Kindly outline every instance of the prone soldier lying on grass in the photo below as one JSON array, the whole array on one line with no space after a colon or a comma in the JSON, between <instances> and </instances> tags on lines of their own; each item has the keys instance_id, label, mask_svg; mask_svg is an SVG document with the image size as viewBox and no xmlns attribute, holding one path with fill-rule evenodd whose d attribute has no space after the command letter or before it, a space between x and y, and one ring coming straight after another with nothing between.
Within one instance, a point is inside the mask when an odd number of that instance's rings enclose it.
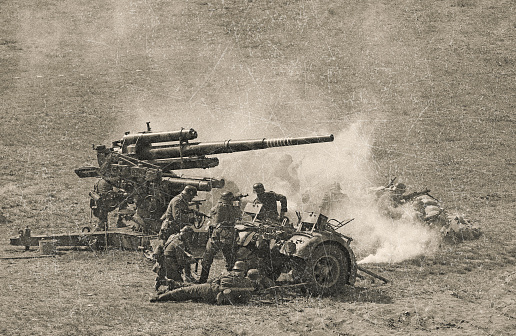
<instances>
[{"instance_id":1,"label":"prone soldier lying on grass","mask_svg":"<svg viewBox=\"0 0 516 336\"><path fill-rule=\"evenodd\" d=\"M211 303L223 304L230 303L247 303L251 296L251 292L255 290L253 283L248 277L245 277L246 270L246 266L244 262L238 260L235 264L231 272L225 275L219 277L210 282L203 284L198 284L175 289L151 298L149 302L174 301L178 302L190 300Z\"/></svg>"}]
</instances>

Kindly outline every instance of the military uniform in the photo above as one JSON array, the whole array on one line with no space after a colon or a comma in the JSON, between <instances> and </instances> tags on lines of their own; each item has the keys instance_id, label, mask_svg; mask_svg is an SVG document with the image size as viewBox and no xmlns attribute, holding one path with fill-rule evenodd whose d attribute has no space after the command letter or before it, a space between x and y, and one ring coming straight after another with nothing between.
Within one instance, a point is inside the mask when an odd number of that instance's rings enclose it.
<instances>
[{"instance_id":1,"label":"military uniform","mask_svg":"<svg viewBox=\"0 0 516 336\"><path fill-rule=\"evenodd\" d=\"M276 193L272 191L268 191L258 194L257 193L257 197L254 201L254 203L262 204L262 209L256 218L262 220L268 219L269 220L276 221L280 218L277 209L277 202L280 202L281 206L281 214L287 212L287 198L283 195Z\"/></svg>"},{"instance_id":2,"label":"military uniform","mask_svg":"<svg viewBox=\"0 0 516 336\"><path fill-rule=\"evenodd\" d=\"M224 303L220 298L220 293L228 293L229 302L238 303L247 302L254 287L252 281L243 276L243 272L237 272L233 271L228 274L220 277L208 283L193 285L186 287L178 288L163 294L157 296L151 299L151 302L166 301L186 301L191 300L212 303Z\"/></svg>"},{"instance_id":3,"label":"military uniform","mask_svg":"<svg viewBox=\"0 0 516 336\"><path fill-rule=\"evenodd\" d=\"M162 248L163 250L163 255L158 257L158 262L156 284L156 289L158 289L161 284L167 284L167 280L172 280L172 284L183 283L182 273L185 271L186 276L190 276L190 264L195 263L195 259L192 257L189 244L182 238L181 234L176 234L169 237L169 238Z\"/></svg>"},{"instance_id":4,"label":"military uniform","mask_svg":"<svg viewBox=\"0 0 516 336\"><path fill-rule=\"evenodd\" d=\"M400 219L404 212L404 211L398 207L403 204L403 199L402 201L401 195L397 194L390 190L383 193L383 195L379 197L378 202L377 200L379 210L382 215L389 217L393 219Z\"/></svg>"},{"instance_id":5,"label":"military uniform","mask_svg":"<svg viewBox=\"0 0 516 336\"><path fill-rule=\"evenodd\" d=\"M181 228L189 224L190 220L190 216L191 210L189 207L189 201L185 198L185 194L181 193L173 198L170 202L165 213L162 217L163 221L159 234L159 239L167 240L170 235L179 232Z\"/></svg>"},{"instance_id":6,"label":"military uniform","mask_svg":"<svg viewBox=\"0 0 516 336\"><path fill-rule=\"evenodd\" d=\"M235 261L236 237L235 222L241 215L240 209L234 205L229 201L220 201L211 211L212 217L215 225L209 239L208 240L201 265L202 265L202 269L199 281L200 283L204 283L208 279L209 273L214 257L218 251L222 251L226 264L226 270L231 270Z\"/></svg>"},{"instance_id":7,"label":"military uniform","mask_svg":"<svg viewBox=\"0 0 516 336\"><path fill-rule=\"evenodd\" d=\"M102 178L94 185L94 192L89 194L92 198L90 200L90 206L93 212L93 215L98 218L97 230L108 230L108 213L116 208L117 204L117 199L116 194L114 190L114 186L109 182Z\"/></svg>"}]
</instances>

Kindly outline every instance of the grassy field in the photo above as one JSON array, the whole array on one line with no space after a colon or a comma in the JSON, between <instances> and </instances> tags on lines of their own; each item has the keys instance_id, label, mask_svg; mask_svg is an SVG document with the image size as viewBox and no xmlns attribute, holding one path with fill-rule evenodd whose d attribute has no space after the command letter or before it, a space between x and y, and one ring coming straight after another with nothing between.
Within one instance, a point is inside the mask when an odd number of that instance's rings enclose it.
<instances>
[{"instance_id":1,"label":"grassy field","mask_svg":"<svg viewBox=\"0 0 516 336\"><path fill-rule=\"evenodd\" d=\"M363 280L334 298L305 297L283 292L273 300L235 307L190 303L148 304L153 289L152 266L137 253L110 250L106 252L64 251L54 258L0 259L0 335L141 335L176 334L209 335L428 335L512 335L516 329L516 281L515 174L516 155L515 128L516 5L512 0L370 1L281 0L167 1L154 0L82 1L40 1L36 5L23 0L2 1L0 12L0 197L0 230L2 257L39 254L8 245L8 238L27 225L36 233L70 232L90 223L87 196L93 181L77 178L72 169L96 162L91 144L108 144L126 131L142 131L147 120L156 131L195 127L201 141L324 134L346 134L351 125L358 125L367 143L371 185L381 185L393 175L415 189L427 187L449 208L468 215L485 233L480 239L455 245L444 244L436 254L389 264L375 264L367 266L393 281L388 286ZM261 178L271 172L267 160L259 162ZM247 171L238 177L250 185L257 178ZM219 173L231 165L234 173L234 163L225 158Z\"/></svg>"}]
</instances>

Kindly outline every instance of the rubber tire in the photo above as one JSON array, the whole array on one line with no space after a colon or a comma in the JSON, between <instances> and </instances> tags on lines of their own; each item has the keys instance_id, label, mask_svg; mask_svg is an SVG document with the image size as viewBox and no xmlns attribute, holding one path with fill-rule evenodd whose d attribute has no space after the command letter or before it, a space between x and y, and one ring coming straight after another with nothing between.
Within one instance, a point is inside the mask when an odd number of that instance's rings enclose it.
<instances>
[{"instance_id":1,"label":"rubber tire","mask_svg":"<svg viewBox=\"0 0 516 336\"><path fill-rule=\"evenodd\" d=\"M350 270L348 257L345 254L342 249L335 245L331 244L323 244L315 248L310 258L306 262L306 267L302 281L310 283L307 289L312 293L318 295L329 295L337 293L348 282Z\"/></svg>"}]
</instances>

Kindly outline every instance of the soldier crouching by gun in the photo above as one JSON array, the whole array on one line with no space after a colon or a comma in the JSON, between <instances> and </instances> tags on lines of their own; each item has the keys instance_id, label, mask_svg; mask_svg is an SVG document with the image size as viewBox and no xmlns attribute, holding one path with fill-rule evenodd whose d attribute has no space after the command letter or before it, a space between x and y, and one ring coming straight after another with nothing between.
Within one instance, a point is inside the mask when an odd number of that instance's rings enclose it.
<instances>
[{"instance_id":1,"label":"soldier crouching by gun","mask_svg":"<svg viewBox=\"0 0 516 336\"><path fill-rule=\"evenodd\" d=\"M178 234L171 235L163 245L158 247L157 251L155 252L157 261L153 271L157 273L155 288L157 292L162 285L167 285L169 290L182 286L184 281L182 275L184 270L186 280L192 279L190 265L197 262L191 254L190 246L194 231L191 226L184 226Z\"/></svg>"}]
</instances>

